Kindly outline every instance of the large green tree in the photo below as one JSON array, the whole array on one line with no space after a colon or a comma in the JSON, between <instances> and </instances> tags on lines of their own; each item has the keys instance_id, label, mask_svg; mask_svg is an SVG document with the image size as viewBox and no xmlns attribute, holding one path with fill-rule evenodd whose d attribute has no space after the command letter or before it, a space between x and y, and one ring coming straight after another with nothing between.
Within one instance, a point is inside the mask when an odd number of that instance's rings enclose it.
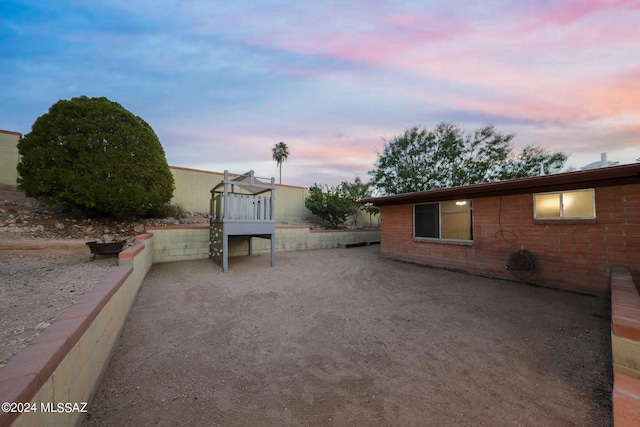
<instances>
[{"instance_id":1,"label":"large green tree","mask_svg":"<svg viewBox=\"0 0 640 427\"><path fill-rule=\"evenodd\" d=\"M173 195L174 181L159 140L150 125L118 104L105 98L91 98L82 96L68 100L60 100L34 122L31 131L17 144L21 159L17 167L19 172L18 185L29 196L50 204L94 214L123 215L160 212Z\"/></svg>"},{"instance_id":2,"label":"large green tree","mask_svg":"<svg viewBox=\"0 0 640 427\"><path fill-rule=\"evenodd\" d=\"M370 183L383 194L397 194L478 183L518 178L537 175L562 168L567 159L567 155L563 153L551 153L542 148L534 146L526 146L521 153L514 153L511 142L515 135L499 133L493 126L487 126L470 133L464 132L455 124L443 122L431 130L426 128L414 127L384 145L383 153L379 154L373 170L369 172L371 179Z\"/></svg>"}]
</instances>

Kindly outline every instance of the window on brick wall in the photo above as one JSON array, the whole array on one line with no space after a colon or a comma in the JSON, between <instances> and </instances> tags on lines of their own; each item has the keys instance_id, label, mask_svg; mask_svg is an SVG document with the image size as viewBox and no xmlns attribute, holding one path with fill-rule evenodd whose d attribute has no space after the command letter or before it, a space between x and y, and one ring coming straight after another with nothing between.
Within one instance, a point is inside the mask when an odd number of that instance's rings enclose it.
<instances>
[{"instance_id":1,"label":"window on brick wall","mask_svg":"<svg viewBox=\"0 0 640 427\"><path fill-rule=\"evenodd\" d=\"M541 193L533 195L534 207L534 219L592 219L596 217L595 210L595 193L593 189L584 189L586 190L565 191L561 192Z\"/></svg>"},{"instance_id":2,"label":"window on brick wall","mask_svg":"<svg viewBox=\"0 0 640 427\"><path fill-rule=\"evenodd\" d=\"M472 200L460 200L454 201L418 204L414 205L414 236L417 238L425 238L455 240L464 240L468 241L473 240L472 207Z\"/></svg>"}]
</instances>

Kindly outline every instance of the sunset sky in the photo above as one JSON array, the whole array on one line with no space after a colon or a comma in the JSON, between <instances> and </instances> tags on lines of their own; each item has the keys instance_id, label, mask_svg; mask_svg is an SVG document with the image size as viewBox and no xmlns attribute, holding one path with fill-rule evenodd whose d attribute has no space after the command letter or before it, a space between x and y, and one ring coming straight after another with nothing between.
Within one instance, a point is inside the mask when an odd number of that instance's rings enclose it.
<instances>
[{"instance_id":1,"label":"sunset sky","mask_svg":"<svg viewBox=\"0 0 640 427\"><path fill-rule=\"evenodd\" d=\"M307 187L315 182L332 185L359 177L366 181L383 144L415 125L432 128L441 121L452 122L469 131L491 124L500 132L517 134L513 142L516 152L529 143L570 154L567 166L578 168L598 159L606 151L610 160L629 163L640 157L640 1L595 0L431 1L308 1L71 0L1 0L0 5L0 129L28 133L34 121L58 100L79 96L106 97L146 120L158 135L171 166L240 173L253 169L258 177L279 176L271 151L279 140L288 144L291 153L282 170L283 184Z\"/></svg>"}]
</instances>

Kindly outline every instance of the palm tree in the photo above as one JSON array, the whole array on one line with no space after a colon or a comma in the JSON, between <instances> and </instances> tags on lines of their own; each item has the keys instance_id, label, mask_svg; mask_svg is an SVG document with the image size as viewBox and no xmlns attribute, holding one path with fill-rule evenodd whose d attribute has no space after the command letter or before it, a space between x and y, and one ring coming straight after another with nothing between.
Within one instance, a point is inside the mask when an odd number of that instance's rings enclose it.
<instances>
[{"instance_id":1,"label":"palm tree","mask_svg":"<svg viewBox=\"0 0 640 427\"><path fill-rule=\"evenodd\" d=\"M288 158L289 153L289 149L287 145L283 142L278 142L272 150L273 154L273 158L277 163L280 170L280 176L279 183L282 184L281 175L282 177L281 170L281 166L284 161Z\"/></svg>"}]
</instances>

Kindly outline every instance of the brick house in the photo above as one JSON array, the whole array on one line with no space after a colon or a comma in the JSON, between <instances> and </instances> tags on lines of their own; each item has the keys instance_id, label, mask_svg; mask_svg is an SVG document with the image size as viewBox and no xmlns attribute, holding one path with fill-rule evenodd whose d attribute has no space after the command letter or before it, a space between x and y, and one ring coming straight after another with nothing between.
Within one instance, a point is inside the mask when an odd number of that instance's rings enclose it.
<instances>
[{"instance_id":1,"label":"brick house","mask_svg":"<svg viewBox=\"0 0 640 427\"><path fill-rule=\"evenodd\" d=\"M458 270L491 277L513 279L518 268L505 269L512 260L521 265L531 258L535 266L522 279L529 283L602 295L607 295L610 266L621 265L629 268L636 282L640 282L640 163L625 165L495 182L364 199L360 203L370 203L381 208L381 255L385 257L442 268Z\"/></svg>"}]
</instances>

